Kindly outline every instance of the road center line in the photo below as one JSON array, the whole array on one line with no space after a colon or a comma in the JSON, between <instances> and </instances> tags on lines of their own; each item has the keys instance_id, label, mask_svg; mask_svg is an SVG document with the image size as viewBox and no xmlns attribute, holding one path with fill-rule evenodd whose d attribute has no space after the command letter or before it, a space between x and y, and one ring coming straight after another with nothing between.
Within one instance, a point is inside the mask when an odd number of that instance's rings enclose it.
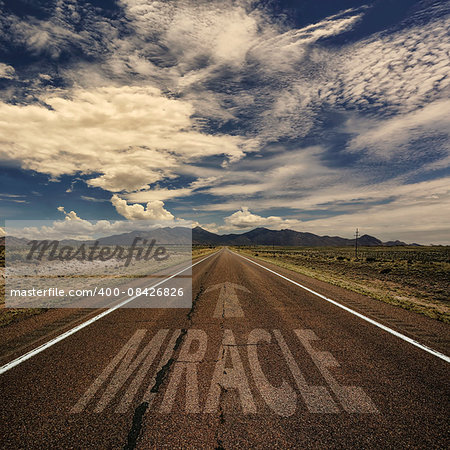
<instances>
[{"instance_id":1,"label":"road center line","mask_svg":"<svg viewBox=\"0 0 450 450\"><path fill-rule=\"evenodd\" d=\"M125 305L140 296L136 295L125 300L105 311L56 337L19 357L0 367L0 375L6 372L16 366L38 354L77 332ZM217 251L204 258L157 283L147 287L156 287L162 284L180 274L218 253Z\"/></svg>"},{"instance_id":2,"label":"road center line","mask_svg":"<svg viewBox=\"0 0 450 450\"><path fill-rule=\"evenodd\" d=\"M445 361L450 363L450 357L438 351L424 345L415 340L384 325L344 305L321 294L274 271L244 256L229 250L232 253L264 269L317 296L328 302L333 304L360 318L393 335Z\"/></svg>"},{"instance_id":3,"label":"road center line","mask_svg":"<svg viewBox=\"0 0 450 450\"><path fill-rule=\"evenodd\" d=\"M244 313L238 299L236 292L236 290L244 291L249 293L250 291L244 287L230 282L225 282L214 285L208 288L204 293L220 289L219 295L213 317L218 318L244 317Z\"/></svg>"}]
</instances>

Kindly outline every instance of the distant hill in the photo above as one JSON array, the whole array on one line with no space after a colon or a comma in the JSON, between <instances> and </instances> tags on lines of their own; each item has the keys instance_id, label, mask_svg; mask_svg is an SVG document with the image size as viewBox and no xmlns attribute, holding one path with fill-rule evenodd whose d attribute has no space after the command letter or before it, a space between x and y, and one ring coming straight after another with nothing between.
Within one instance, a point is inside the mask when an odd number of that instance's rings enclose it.
<instances>
[{"instance_id":1,"label":"distant hill","mask_svg":"<svg viewBox=\"0 0 450 450\"><path fill-rule=\"evenodd\" d=\"M24 246L29 242L27 239L14 237L15 236L1 236L0 239L0 245L5 245L5 238L8 245L19 246Z\"/></svg>"},{"instance_id":2,"label":"distant hill","mask_svg":"<svg viewBox=\"0 0 450 450\"><path fill-rule=\"evenodd\" d=\"M131 245L136 237L150 241L154 238L158 244L185 244L190 242L190 229L185 227L165 227L147 231L134 231L117 235L110 236L98 239L100 245ZM142 241L138 241L138 245L142 245Z\"/></svg>"},{"instance_id":3,"label":"distant hill","mask_svg":"<svg viewBox=\"0 0 450 450\"><path fill-rule=\"evenodd\" d=\"M220 245L224 243L223 236L210 232L198 226L192 229L192 243L199 245Z\"/></svg>"},{"instance_id":4,"label":"distant hill","mask_svg":"<svg viewBox=\"0 0 450 450\"><path fill-rule=\"evenodd\" d=\"M60 245L71 245L76 246L82 244L91 245L97 240L100 246L119 245L127 246L132 244L135 238L145 239L149 242L154 238L158 245L169 244L190 244L191 236L191 229L184 227L167 227L144 231L135 231L94 239L86 240L64 239L60 241ZM27 244L29 240L12 236L6 236L7 245L15 246L23 246ZM0 237L0 245L5 245L5 237ZM141 239L136 245L144 245ZM49 237L49 241L54 240Z\"/></svg>"},{"instance_id":5,"label":"distant hill","mask_svg":"<svg viewBox=\"0 0 450 450\"><path fill-rule=\"evenodd\" d=\"M407 244L401 241L397 240L393 241L388 241L383 243L384 246L402 246L406 245L415 246L421 246L418 244L414 244L416 243L411 244Z\"/></svg>"},{"instance_id":6,"label":"distant hill","mask_svg":"<svg viewBox=\"0 0 450 450\"><path fill-rule=\"evenodd\" d=\"M336 236L319 236L312 233L295 231L287 229L281 230L272 230L265 228L259 228L240 234L233 234L219 235L207 231L199 227L192 229L192 240L193 244L202 245L265 245L288 246L322 247L327 246L350 246L354 245L354 239L348 239ZM381 240L369 235L362 235L358 240L359 245L364 246L380 246L385 244ZM391 242L387 245L407 245L399 241Z\"/></svg>"},{"instance_id":7,"label":"distant hill","mask_svg":"<svg viewBox=\"0 0 450 450\"><path fill-rule=\"evenodd\" d=\"M280 230L272 230L265 228L257 228L241 234L236 233L221 235L210 232L200 227L195 227L192 231L192 244L197 245L264 245L318 247L332 246L341 247L354 245L354 239L348 239L337 236L319 236L313 233L293 231L288 229ZM136 231L105 237L98 239L100 245L131 245L136 237L149 240L156 239L158 244L185 244L190 242L190 229L183 227L167 227L146 231ZM397 240L385 242L367 234L359 237L358 244L362 246L399 246L408 244ZM25 246L28 240L8 236L8 240L13 245ZM67 245L76 245L81 243L92 244L93 240L84 241L70 240L64 240L60 243ZM4 245L5 238L0 236L0 245Z\"/></svg>"}]
</instances>

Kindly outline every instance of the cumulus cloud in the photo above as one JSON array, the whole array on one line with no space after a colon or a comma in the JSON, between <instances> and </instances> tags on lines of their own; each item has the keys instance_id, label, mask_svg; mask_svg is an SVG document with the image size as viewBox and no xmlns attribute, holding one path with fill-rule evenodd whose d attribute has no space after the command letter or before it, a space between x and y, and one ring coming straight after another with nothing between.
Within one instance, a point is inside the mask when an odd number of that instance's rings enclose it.
<instances>
[{"instance_id":1,"label":"cumulus cloud","mask_svg":"<svg viewBox=\"0 0 450 450\"><path fill-rule=\"evenodd\" d=\"M166 221L170 221L174 219L174 216L168 211L164 209L164 203L159 200L152 201L147 203L146 207L139 204L135 204L129 205L126 200L122 199L116 195L112 195L111 202L119 214L129 220L147 220Z\"/></svg>"},{"instance_id":2,"label":"cumulus cloud","mask_svg":"<svg viewBox=\"0 0 450 450\"><path fill-rule=\"evenodd\" d=\"M82 220L77 214L75 211L66 212L63 206L60 206L56 208L58 211L63 213L65 216L65 220L68 221L73 221L71 220L78 221L82 221Z\"/></svg>"},{"instance_id":3,"label":"cumulus cloud","mask_svg":"<svg viewBox=\"0 0 450 450\"><path fill-rule=\"evenodd\" d=\"M192 117L193 111L192 105L184 101L166 98L157 88L122 86L49 94L41 99L50 107L38 105L14 105L0 102L0 115L5 118L0 123L1 146L0 154L3 159L19 161L22 167L57 177L61 175L81 173L90 176L87 184L114 192L142 189L161 179L174 177L176 168L182 163L187 163L208 156L223 155L232 161L238 160L254 145L250 140L236 136L202 133Z\"/></svg>"},{"instance_id":4,"label":"cumulus cloud","mask_svg":"<svg viewBox=\"0 0 450 450\"><path fill-rule=\"evenodd\" d=\"M237 211L224 219L226 227L242 229L258 227L269 227L273 229L287 228L300 225L300 221L295 219L286 219L276 216L263 217L250 212L248 207L243 206L239 211Z\"/></svg>"},{"instance_id":5,"label":"cumulus cloud","mask_svg":"<svg viewBox=\"0 0 450 450\"><path fill-rule=\"evenodd\" d=\"M125 208L128 208L126 213L137 216L135 218L140 220L105 220L90 221L81 217L74 211L67 212L63 206L59 206L57 210L65 215L64 220L46 221L30 221L30 226L24 226L24 221L17 222L13 220L7 222L7 233L14 236L30 239L92 239L135 231L147 231L155 228L181 226L191 228L191 222L181 219L176 219L169 213L163 209L161 205L153 205L150 210L147 207L142 218L142 209L132 207L139 206L144 209L141 205L126 205L125 201Z\"/></svg>"},{"instance_id":6,"label":"cumulus cloud","mask_svg":"<svg viewBox=\"0 0 450 450\"><path fill-rule=\"evenodd\" d=\"M11 66L3 63L0 63L0 80L1 78L6 79L14 79L15 77L15 71L14 67Z\"/></svg>"},{"instance_id":7,"label":"cumulus cloud","mask_svg":"<svg viewBox=\"0 0 450 450\"><path fill-rule=\"evenodd\" d=\"M211 223L203 224L197 221L192 221L191 224L192 228L199 227L200 227L203 229L212 233L217 233L224 227L220 227L215 223Z\"/></svg>"}]
</instances>

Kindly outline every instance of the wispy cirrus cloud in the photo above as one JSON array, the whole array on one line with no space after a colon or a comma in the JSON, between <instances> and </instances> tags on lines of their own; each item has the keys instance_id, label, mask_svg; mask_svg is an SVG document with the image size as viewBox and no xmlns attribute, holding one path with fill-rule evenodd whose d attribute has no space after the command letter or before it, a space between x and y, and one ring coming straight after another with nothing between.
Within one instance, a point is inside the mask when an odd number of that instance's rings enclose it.
<instances>
[{"instance_id":1,"label":"wispy cirrus cloud","mask_svg":"<svg viewBox=\"0 0 450 450\"><path fill-rule=\"evenodd\" d=\"M134 192L126 194L124 194L124 198L131 202L138 203L145 203L150 201L161 200L165 201L171 199L185 197L189 196L194 190L190 188L170 189L163 189L157 188L155 189L147 189Z\"/></svg>"},{"instance_id":2,"label":"wispy cirrus cloud","mask_svg":"<svg viewBox=\"0 0 450 450\"><path fill-rule=\"evenodd\" d=\"M326 101L352 107L361 110L367 110L375 114L387 115L395 113L408 113L434 100L447 97L450 80L448 68L448 34L450 27L450 20L446 13L435 19L417 26L408 25L395 31L378 33L367 39L346 46L330 57L330 66L337 74L324 87L321 94Z\"/></svg>"},{"instance_id":3,"label":"wispy cirrus cloud","mask_svg":"<svg viewBox=\"0 0 450 450\"><path fill-rule=\"evenodd\" d=\"M412 157L415 152L411 144L420 140L427 139L427 145L432 145L432 153L438 155L440 150L446 157L450 149L448 145L450 138L449 118L450 114L450 100L443 99L434 101L422 107L411 112L382 119L377 118L363 119L350 119L346 125L346 130L355 135L348 143L348 150L354 152L365 150L370 154L378 159L384 159L389 160L395 157L402 156ZM424 156L423 148L419 148L419 156Z\"/></svg>"},{"instance_id":4,"label":"wispy cirrus cloud","mask_svg":"<svg viewBox=\"0 0 450 450\"><path fill-rule=\"evenodd\" d=\"M329 235L330 230L341 235L350 237L355 227L360 227L365 233L375 235L384 240L402 239L407 242L415 242L428 245L440 243L446 245L450 245L448 226L450 219L450 199L449 180L446 179L447 186L439 189L427 188L423 185L424 190L419 193L419 186L408 186L390 202L377 205L365 206L353 212L347 212L330 217L302 222L302 230ZM413 192L407 193L408 188Z\"/></svg>"},{"instance_id":5,"label":"wispy cirrus cloud","mask_svg":"<svg viewBox=\"0 0 450 450\"><path fill-rule=\"evenodd\" d=\"M450 244L447 225L450 220L450 178L441 179L410 184L388 182L375 186L359 186L349 183L340 185L310 194L302 199L290 199L290 207L294 217L287 219L277 216L251 213L248 208L238 206L240 199L233 199L225 204L205 205L204 210L216 208L223 211L239 209L224 220L225 225L216 227L217 231L226 232L261 226L276 229L286 228L325 235L334 234L351 237L355 227L360 227L364 233L375 235L384 241L401 238L407 241L425 244L436 243ZM275 200L260 198L252 201L252 210L266 211L272 208L277 208L280 202ZM321 210L325 213L315 219L311 217L310 210Z\"/></svg>"}]
</instances>

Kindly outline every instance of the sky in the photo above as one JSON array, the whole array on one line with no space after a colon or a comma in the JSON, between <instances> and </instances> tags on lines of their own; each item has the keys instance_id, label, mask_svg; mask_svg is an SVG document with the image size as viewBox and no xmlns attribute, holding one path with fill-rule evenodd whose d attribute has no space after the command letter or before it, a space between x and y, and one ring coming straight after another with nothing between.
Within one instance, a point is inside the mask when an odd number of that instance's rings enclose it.
<instances>
[{"instance_id":1,"label":"sky","mask_svg":"<svg viewBox=\"0 0 450 450\"><path fill-rule=\"evenodd\" d=\"M306 231L321 235L353 236L355 228L386 241L396 239L408 242L450 244L450 142L449 53L450 4L446 1L378 0L369 2L344 0L285 0L281 1L213 0L152 1L148 0L0 0L0 217L9 220L54 220L72 228L99 229L131 229L143 219L175 224L192 223L218 233L242 232L257 227Z\"/></svg>"}]
</instances>

